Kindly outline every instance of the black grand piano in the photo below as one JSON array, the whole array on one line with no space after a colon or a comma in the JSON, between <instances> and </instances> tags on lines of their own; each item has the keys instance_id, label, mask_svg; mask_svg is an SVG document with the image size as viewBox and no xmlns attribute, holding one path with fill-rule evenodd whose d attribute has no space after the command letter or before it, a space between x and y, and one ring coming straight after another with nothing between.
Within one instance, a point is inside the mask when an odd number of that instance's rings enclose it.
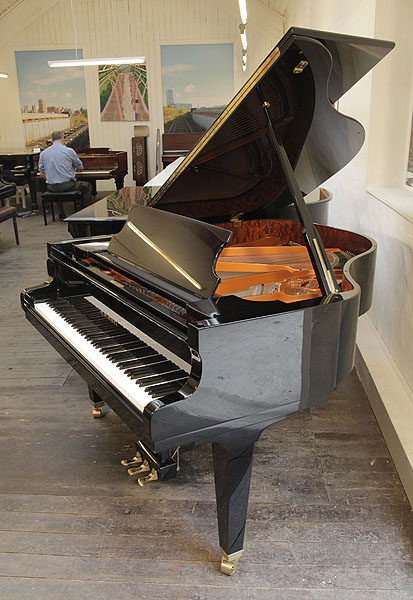
<instances>
[{"instance_id":1,"label":"black grand piano","mask_svg":"<svg viewBox=\"0 0 413 600\"><path fill-rule=\"evenodd\" d=\"M358 315L370 308L376 247L373 240L351 232L312 223L302 195L314 189L353 158L363 143L364 129L358 122L337 112L332 104L394 47L389 42L294 28L290 29L148 205L133 208L122 231L110 237L94 237L48 244L48 283L22 291L22 304L28 319L87 382L94 415L103 416L106 402L137 435L137 454L124 464L142 485L151 480L165 480L176 475L176 454L181 445L212 443L222 572L232 574L242 552L254 445L264 429L296 411L326 402L328 393L352 370ZM300 221L273 220L271 211L294 201Z\"/></svg>"}]
</instances>

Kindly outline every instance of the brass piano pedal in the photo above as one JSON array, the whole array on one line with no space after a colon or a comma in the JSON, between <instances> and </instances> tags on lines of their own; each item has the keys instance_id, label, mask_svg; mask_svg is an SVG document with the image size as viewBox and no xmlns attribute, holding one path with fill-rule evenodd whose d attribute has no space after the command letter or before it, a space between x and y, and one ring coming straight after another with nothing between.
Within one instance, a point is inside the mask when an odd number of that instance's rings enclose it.
<instances>
[{"instance_id":1,"label":"brass piano pedal","mask_svg":"<svg viewBox=\"0 0 413 600\"><path fill-rule=\"evenodd\" d=\"M148 461L144 460L140 466L128 468L128 472L127 470L129 476L133 476L140 475L146 472L150 471L150 466Z\"/></svg>"},{"instance_id":2,"label":"brass piano pedal","mask_svg":"<svg viewBox=\"0 0 413 600\"><path fill-rule=\"evenodd\" d=\"M238 562L243 552L243 550L233 553L229 555L227 554L220 548L222 556L221 563L221 572L225 574L230 576L234 574Z\"/></svg>"},{"instance_id":3,"label":"brass piano pedal","mask_svg":"<svg viewBox=\"0 0 413 600\"><path fill-rule=\"evenodd\" d=\"M132 466L141 464L143 461L141 454L138 451L135 456L133 458L129 459L125 459L121 460L121 465L126 467L130 467Z\"/></svg>"},{"instance_id":4,"label":"brass piano pedal","mask_svg":"<svg viewBox=\"0 0 413 600\"><path fill-rule=\"evenodd\" d=\"M139 486L143 487L147 482L158 480L158 473L156 469L154 468L153 467L149 474L143 477L138 478L137 482Z\"/></svg>"}]
</instances>

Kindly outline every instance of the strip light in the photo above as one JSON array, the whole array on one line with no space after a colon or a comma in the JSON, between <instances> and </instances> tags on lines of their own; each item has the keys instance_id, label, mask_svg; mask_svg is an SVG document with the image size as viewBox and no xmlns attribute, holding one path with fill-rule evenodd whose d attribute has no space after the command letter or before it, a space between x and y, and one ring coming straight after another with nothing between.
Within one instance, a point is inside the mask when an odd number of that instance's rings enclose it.
<instances>
[{"instance_id":1,"label":"strip light","mask_svg":"<svg viewBox=\"0 0 413 600\"><path fill-rule=\"evenodd\" d=\"M67 60L62 60L48 61L48 65L53 68L57 67L61 67L92 66L109 64L110 65L139 64L145 63L145 57L112 57L110 58L87 58Z\"/></svg>"},{"instance_id":2,"label":"strip light","mask_svg":"<svg viewBox=\"0 0 413 600\"><path fill-rule=\"evenodd\" d=\"M8 74L6 73L2 73L1 71L0 76L0 78L8 78Z\"/></svg>"},{"instance_id":3,"label":"strip light","mask_svg":"<svg viewBox=\"0 0 413 600\"><path fill-rule=\"evenodd\" d=\"M238 0L240 13L242 23L245 25L247 22L248 15L247 14L247 9L246 0Z\"/></svg>"}]
</instances>

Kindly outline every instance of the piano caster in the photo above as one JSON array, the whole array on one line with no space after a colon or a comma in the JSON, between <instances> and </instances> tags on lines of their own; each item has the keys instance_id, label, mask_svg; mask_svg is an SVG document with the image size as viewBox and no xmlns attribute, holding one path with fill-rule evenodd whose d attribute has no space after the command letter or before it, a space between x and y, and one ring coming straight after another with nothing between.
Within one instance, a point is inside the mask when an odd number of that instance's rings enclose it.
<instances>
[{"instance_id":1,"label":"piano caster","mask_svg":"<svg viewBox=\"0 0 413 600\"><path fill-rule=\"evenodd\" d=\"M92 407L92 415L94 419L103 418L107 414L108 410L107 406L106 406L104 401L89 387L89 396Z\"/></svg>"},{"instance_id":2,"label":"piano caster","mask_svg":"<svg viewBox=\"0 0 413 600\"><path fill-rule=\"evenodd\" d=\"M221 563L221 572L225 574L230 576L234 574L238 562L244 550L241 550L232 554L228 555L220 548L222 556Z\"/></svg>"},{"instance_id":3,"label":"piano caster","mask_svg":"<svg viewBox=\"0 0 413 600\"><path fill-rule=\"evenodd\" d=\"M154 468L153 467L149 474L143 477L138 478L137 482L139 486L143 487L145 484L151 481L155 481L158 480L158 473L156 469Z\"/></svg>"},{"instance_id":4,"label":"piano caster","mask_svg":"<svg viewBox=\"0 0 413 600\"><path fill-rule=\"evenodd\" d=\"M144 460L140 466L128 468L128 472L127 470L129 476L142 475L142 474L150 471L150 466L147 460Z\"/></svg>"},{"instance_id":5,"label":"piano caster","mask_svg":"<svg viewBox=\"0 0 413 600\"><path fill-rule=\"evenodd\" d=\"M140 465L143 461L142 457L140 453L141 452L137 452L135 456L131 459L125 459L121 460L121 465L127 467L131 467L136 465Z\"/></svg>"},{"instance_id":6,"label":"piano caster","mask_svg":"<svg viewBox=\"0 0 413 600\"><path fill-rule=\"evenodd\" d=\"M102 418L105 416L107 411L105 409L104 402L101 402L102 406L100 406L92 405L92 415L94 419Z\"/></svg>"}]
</instances>

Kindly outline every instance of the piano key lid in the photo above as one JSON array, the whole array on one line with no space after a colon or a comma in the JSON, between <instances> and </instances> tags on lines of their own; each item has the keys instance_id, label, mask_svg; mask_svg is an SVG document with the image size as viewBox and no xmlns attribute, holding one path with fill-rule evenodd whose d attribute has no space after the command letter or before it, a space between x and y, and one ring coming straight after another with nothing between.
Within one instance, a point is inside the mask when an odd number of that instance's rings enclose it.
<instances>
[{"instance_id":1,"label":"piano key lid","mask_svg":"<svg viewBox=\"0 0 413 600\"><path fill-rule=\"evenodd\" d=\"M227 220L237 214L242 214L244 218L271 217L271 211L293 202L286 175L271 141L270 128L274 129L284 147L294 172L298 187L304 194L308 194L348 163L359 152L364 140L364 128L359 122L338 112L333 104L393 48L393 42L297 28L291 28L250 78L151 200L149 205L167 211L195 218L213 219L217 222Z\"/></svg>"}]
</instances>

